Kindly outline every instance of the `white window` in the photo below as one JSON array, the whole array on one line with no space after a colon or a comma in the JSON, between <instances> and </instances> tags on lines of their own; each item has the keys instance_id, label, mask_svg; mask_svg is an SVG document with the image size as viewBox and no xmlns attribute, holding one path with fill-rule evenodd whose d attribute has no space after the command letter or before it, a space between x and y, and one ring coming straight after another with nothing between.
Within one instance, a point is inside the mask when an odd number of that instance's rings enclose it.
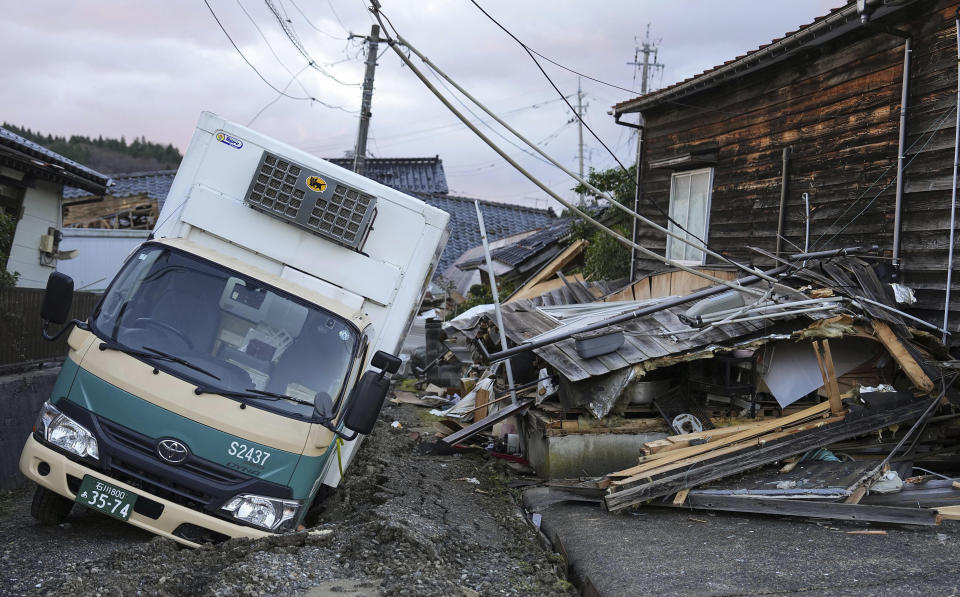
<instances>
[{"instance_id":1,"label":"white window","mask_svg":"<svg viewBox=\"0 0 960 597\"><path fill-rule=\"evenodd\" d=\"M698 170L673 173L671 180L669 214L671 221L668 226L670 231L699 245L697 238L707 241L708 225L713 171L712 167ZM673 237L668 237L666 257L670 259L690 263L703 264L705 256L704 252Z\"/></svg>"}]
</instances>

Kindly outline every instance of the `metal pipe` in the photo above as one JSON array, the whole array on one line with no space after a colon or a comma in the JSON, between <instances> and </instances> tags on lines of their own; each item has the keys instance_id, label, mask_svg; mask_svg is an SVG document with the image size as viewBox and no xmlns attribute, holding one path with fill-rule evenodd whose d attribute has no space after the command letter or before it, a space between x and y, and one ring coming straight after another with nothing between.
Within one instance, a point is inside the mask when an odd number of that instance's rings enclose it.
<instances>
[{"instance_id":1,"label":"metal pipe","mask_svg":"<svg viewBox=\"0 0 960 597\"><path fill-rule=\"evenodd\" d=\"M804 192L802 196L805 204L805 228L804 251L805 252L809 251L810 227L810 214L809 193Z\"/></svg>"},{"instance_id":2,"label":"metal pipe","mask_svg":"<svg viewBox=\"0 0 960 597\"><path fill-rule=\"evenodd\" d=\"M894 231L892 257L892 264L897 271L900 266L900 237L903 189L904 185L903 177L907 111L908 107L911 48L912 34L903 30L894 28L884 23L870 21L873 12L878 9L879 3L869 1L858 3L858 9L863 27L871 31L897 36L904 40L904 49L903 74L901 88L901 103L899 131L894 223Z\"/></svg>"},{"instance_id":3,"label":"metal pipe","mask_svg":"<svg viewBox=\"0 0 960 597\"><path fill-rule=\"evenodd\" d=\"M563 335L536 342L528 342L509 349L494 353L487 353L482 342L478 342L479 347L486 357L491 363L546 346L554 344L578 334L594 331L681 305L693 301L709 297L727 291L726 284L703 289L681 297L665 300L632 312L608 319L604 321L571 331ZM832 257L858 253L862 251L862 247L854 247L809 253L804 253L788 256L789 261L798 261L823 257ZM775 276L788 270L791 266L785 265L764 271L765 276ZM757 282L760 278L754 275L750 275L736 280L736 284L740 286Z\"/></svg>"},{"instance_id":4,"label":"metal pipe","mask_svg":"<svg viewBox=\"0 0 960 597\"><path fill-rule=\"evenodd\" d=\"M508 348L504 325L503 326L502 314L492 261L483 217L480 208L479 201L475 199L475 205L484 253L488 271L488 278L490 282L496 320L500 337L500 341L502 350L507 350ZM512 371L511 363L508 359L506 362L506 373L511 395L512 404L517 404L517 396Z\"/></svg>"},{"instance_id":5,"label":"metal pipe","mask_svg":"<svg viewBox=\"0 0 960 597\"><path fill-rule=\"evenodd\" d=\"M770 319L798 314L814 312L827 310L835 308L834 305L821 305L821 306L795 310L764 314L739 318L721 322L719 321L713 323L721 324L736 323L759 320L760 319Z\"/></svg>"},{"instance_id":6,"label":"metal pipe","mask_svg":"<svg viewBox=\"0 0 960 597\"><path fill-rule=\"evenodd\" d=\"M863 307L857 303L861 301L868 303L897 314L903 317L907 318L933 330L942 332L944 334L944 338L951 333L945 330L947 329L942 329L924 320L911 315L903 311L897 309L885 304L872 300L862 296L859 296L853 299L853 304L861 308ZM944 345L946 342L944 339Z\"/></svg>"},{"instance_id":7,"label":"metal pipe","mask_svg":"<svg viewBox=\"0 0 960 597\"><path fill-rule=\"evenodd\" d=\"M743 307L710 313L700 317L700 321L707 322L717 321L733 313L745 312L756 313L767 313L781 309L796 307L804 307L808 305L821 305L840 302L847 300L845 297L828 297L820 299L810 299L784 303L779 303L767 305Z\"/></svg>"},{"instance_id":8,"label":"metal pipe","mask_svg":"<svg viewBox=\"0 0 960 597\"><path fill-rule=\"evenodd\" d=\"M637 146L636 168L634 202L633 209L635 214L639 214L639 206L642 192L641 189L642 167L644 139L645 135L645 122L642 113L638 113ZM631 284L635 281L636 271L636 251L635 247L631 247L631 251L629 281ZM635 216L632 220L632 235L631 240L635 246L638 241L638 221Z\"/></svg>"},{"instance_id":9,"label":"metal pipe","mask_svg":"<svg viewBox=\"0 0 960 597\"><path fill-rule=\"evenodd\" d=\"M960 163L960 7L955 12L955 24L957 40L957 62L958 66L957 85L957 95L955 135L954 160L952 183L951 210L949 239L947 273L944 307L942 343L946 344L951 294L955 228L955 220L957 200L958 176L958 163Z\"/></svg>"},{"instance_id":10,"label":"metal pipe","mask_svg":"<svg viewBox=\"0 0 960 597\"><path fill-rule=\"evenodd\" d=\"M909 94L909 86L911 47L911 38L907 37L904 42L903 76L901 94L901 104L898 147L897 174L895 202L893 249L893 259L892 264L895 269L899 271L900 263L902 203L904 184L903 173L905 156L907 117Z\"/></svg>"},{"instance_id":11,"label":"metal pipe","mask_svg":"<svg viewBox=\"0 0 960 597\"><path fill-rule=\"evenodd\" d=\"M781 252L782 244L782 237L784 226L785 215L789 176L788 169L792 148L789 146L783 148L782 155L782 176L777 233L775 249L775 254L778 258Z\"/></svg>"}]
</instances>

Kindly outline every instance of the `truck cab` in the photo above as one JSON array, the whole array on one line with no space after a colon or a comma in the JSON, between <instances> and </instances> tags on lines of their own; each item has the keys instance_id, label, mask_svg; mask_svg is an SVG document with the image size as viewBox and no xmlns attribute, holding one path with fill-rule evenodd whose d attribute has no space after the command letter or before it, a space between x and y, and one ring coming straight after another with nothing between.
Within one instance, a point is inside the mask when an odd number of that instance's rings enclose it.
<instances>
[{"instance_id":1,"label":"truck cab","mask_svg":"<svg viewBox=\"0 0 960 597\"><path fill-rule=\"evenodd\" d=\"M166 201L153 236L132 253L86 321L66 322L73 283L60 273L50 276L43 317L69 335L69 351L49 400L43 406L21 456L21 471L38 485L32 512L41 522L60 523L77 503L191 546L241 536L254 537L297 529L324 486L336 488L363 435L370 432L399 361L394 355L419 305L446 238L446 214L403 194L205 112Z\"/></svg>"}]
</instances>

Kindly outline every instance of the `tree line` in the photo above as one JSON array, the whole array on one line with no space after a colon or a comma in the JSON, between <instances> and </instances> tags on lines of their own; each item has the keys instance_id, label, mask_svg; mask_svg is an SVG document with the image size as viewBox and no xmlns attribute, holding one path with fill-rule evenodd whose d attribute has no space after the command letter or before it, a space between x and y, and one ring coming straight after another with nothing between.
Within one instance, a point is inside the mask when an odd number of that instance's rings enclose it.
<instances>
[{"instance_id":1,"label":"tree line","mask_svg":"<svg viewBox=\"0 0 960 597\"><path fill-rule=\"evenodd\" d=\"M3 127L14 133L43 146L63 156L90 167L94 167L93 162L105 153L118 154L135 158L140 158L173 170L178 166L182 158L180 151L171 144L165 145L148 141L143 135L128 143L123 135L118 139L99 136L95 138L83 135L59 136L48 134L4 122Z\"/></svg>"}]
</instances>

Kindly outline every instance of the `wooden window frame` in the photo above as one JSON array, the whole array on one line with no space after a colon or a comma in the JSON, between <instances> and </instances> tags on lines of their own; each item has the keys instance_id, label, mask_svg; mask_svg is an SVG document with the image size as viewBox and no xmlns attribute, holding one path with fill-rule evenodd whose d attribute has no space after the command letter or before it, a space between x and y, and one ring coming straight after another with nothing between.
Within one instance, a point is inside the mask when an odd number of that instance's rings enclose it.
<instances>
[{"instance_id":1,"label":"wooden window frame","mask_svg":"<svg viewBox=\"0 0 960 597\"><path fill-rule=\"evenodd\" d=\"M675 216L675 194L676 182L679 177L690 177L691 183L695 175L707 172L708 176L704 214L704 227L703 238L705 242L709 242L710 222L714 176L714 167L709 167L679 171L671 173L669 204L669 216L671 220L678 220ZM668 235L665 250L665 258L687 265L704 265L706 258L706 253L701 250L701 257L696 260L677 258L671 255L671 246L674 239ZM679 234L686 234L672 223L668 221L668 229ZM689 228L689 201L691 184L688 189L687 206L688 204L687 218L684 226ZM688 246L683 243L683 247Z\"/></svg>"}]
</instances>

